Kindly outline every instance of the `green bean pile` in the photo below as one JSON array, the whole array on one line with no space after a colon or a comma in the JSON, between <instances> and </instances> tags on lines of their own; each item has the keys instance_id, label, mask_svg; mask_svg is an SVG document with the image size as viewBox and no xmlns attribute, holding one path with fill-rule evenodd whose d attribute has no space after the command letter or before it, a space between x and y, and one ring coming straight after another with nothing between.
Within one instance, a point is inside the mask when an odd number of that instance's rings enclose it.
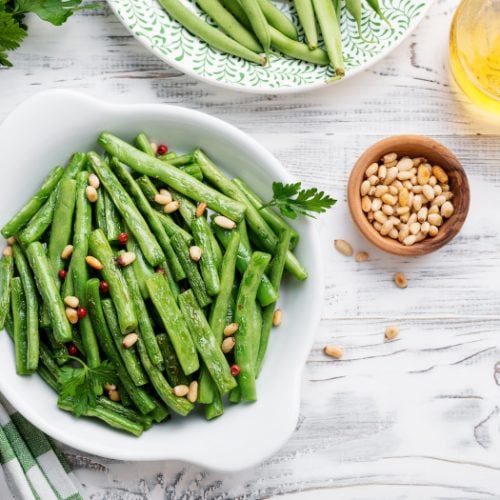
<instances>
[{"instance_id":1,"label":"green bean pile","mask_svg":"<svg viewBox=\"0 0 500 500\"><path fill-rule=\"evenodd\" d=\"M199 7L218 27L210 25L183 4L181 0L158 0L167 13L189 31L220 51L237 56L257 64L266 65L270 51L274 49L289 57L302 60L319 65L330 65L336 77L342 77L345 73L342 49L340 22L342 0L293 0L299 20L304 32L305 42L300 41L297 29L291 20L269 0L194 0ZM346 7L358 25L358 32L361 37L361 21L362 9L361 0L345 0ZM367 0L370 7L385 21L378 0ZM326 50L318 47L320 36Z\"/></svg>"},{"instance_id":2,"label":"green bean pile","mask_svg":"<svg viewBox=\"0 0 500 500\"><path fill-rule=\"evenodd\" d=\"M275 308L283 275L286 271L299 280L307 279L307 272L292 252L300 236L241 179L230 179L199 149L180 155L153 144L143 132L136 137L134 146L104 131L97 139L105 154L75 152L66 168L54 167L34 196L0 230L8 243L0 263L0 329L6 328L14 343L16 372L20 375L39 374L58 394L58 407L74 414L97 418L113 427L137 435L168 418L171 411L185 417L197 404L202 402L207 420L223 414L223 397L234 403L257 400L256 380L264 359L271 330L281 322ZM98 372L105 366L111 367L114 379L88 378L93 402L83 407L65 391L68 376Z\"/></svg>"}]
</instances>

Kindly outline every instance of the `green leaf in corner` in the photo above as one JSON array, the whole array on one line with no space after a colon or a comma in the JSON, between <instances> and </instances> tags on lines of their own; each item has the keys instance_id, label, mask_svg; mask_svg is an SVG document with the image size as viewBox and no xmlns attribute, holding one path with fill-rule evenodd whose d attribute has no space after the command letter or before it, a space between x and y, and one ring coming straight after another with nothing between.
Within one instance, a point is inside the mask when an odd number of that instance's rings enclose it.
<instances>
[{"instance_id":1,"label":"green leaf in corner","mask_svg":"<svg viewBox=\"0 0 500 500\"><path fill-rule=\"evenodd\" d=\"M51 23L54 25L59 26L65 22L74 12L83 8L87 8L87 6L83 7L81 4L83 0L16 0L17 11L25 13L32 12L38 15L43 20Z\"/></svg>"},{"instance_id":2,"label":"green leaf in corner","mask_svg":"<svg viewBox=\"0 0 500 500\"><path fill-rule=\"evenodd\" d=\"M6 51L13 50L19 47L26 35L26 31L21 27L12 14L8 12L0 11L0 65L7 66L11 66L11 64L7 57Z\"/></svg>"}]
</instances>

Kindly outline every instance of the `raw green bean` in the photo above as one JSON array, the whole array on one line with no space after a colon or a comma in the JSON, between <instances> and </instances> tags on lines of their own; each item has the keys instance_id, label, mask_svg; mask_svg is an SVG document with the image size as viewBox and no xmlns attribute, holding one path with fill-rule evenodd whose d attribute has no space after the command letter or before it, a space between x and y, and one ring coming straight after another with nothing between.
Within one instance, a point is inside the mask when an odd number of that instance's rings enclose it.
<instances>
[{"instance_id":1,"label":"raw green bean","mask_svg":"<svg viewBox=\"0 0 500 500\"><path fill-rule=\"evenodd\" d=\"M199 261L201 273L206 286L207 293L212 296L220 294L220 281L218 271L218 260L212 245L212 238L213 234L205 218L204 217L200 217L193 220L191 227L195 243L201 249L202 253L200 261Z\"/></svg>"},{"instance_id":2,"label":"raw green bean","mask_svg":"<svg viewBox=\"0 0 500 500\"><path fill-rule=\"evenodd\" d=\"M257 337L258 333L252 327L255 325L252 319L252 305L255 301L258 286L264 272L271 258L271 255L260 252L253 252L250 262L242 278L235 308L235 321L238 325L237 342L234 349L235 359L241 370L237 378L239 387L241 391L241 395L244 400L253 401L257 400L255 378L255 350L258 350Z\"/></svg>"},{"instance_id":3,"label":"raw green bean","mask_svg":"<svg viewBox=\"0 0 500 500\"><path fill-rule=\"evenodd\" d=\"M341 20L341 14L342 0L332 0L337 19L339 22L340 24Z\"/></svg>"},{"instance_id":4,"label":"raw green bean","mask_svg":"<svg viewBox=\"0 0 500 500\"><path fill-rule=\"evenodd\" d=\"M392 28L392 26L390 22L387 18L383 13L380 7L379 0L367 0L367 1L370 6L377 14L382 20L386 22L387 25L391 28Z\"/></svg>"},{"instance_id":5,"label":"raw green bean","mask_svg":"<svg viewBox=\"0 0 500 500\"><path fill-rule=\"evenodd\" d=\"M192 288L201 307L205 307L211 303L211 299L208 295L206 286L196 264L190 257L189 252L189 248L184 239L178 234L172 237L171 242L185 272L188 280Z\"/></svg>"},{"instance_id":6,"label":"raw green bean","mask_svg":"<svg viewBox=\"0 0 500 500\"><path fill-rule=\"evenodd\" d=\"M231 373L230 367L221 349L220 344L216 339L203 312L197 302L192 290L188 290L180 294L179 299L179 305L190 331L195 346L220 394L224 394L234 388L237 384Z\"/></svg>"},{"instance_id":7,"label":"raw green bean","mask_svg":"<svg viewBox=\"0 0 500 500\"><path fill-rule=\"evenodd\" d=\"M363 41L370 42L365 39L362 33L361 23L362 19L362 9L361 0L346 0L346 7L348 11L353 17L357 25L358 31L358 35ZM339 21L340 23L340 18Z\"/></svg>"},{"instance_id":8,"label":"raw green bean","mask_svg":"<svg viewBox=\"0 0 500 500\"><path fill-rule=\"evenodd\" d=\"M197 201L204 201L213 210L233 220L238 221L243 217L246 208L240 203L231 199L167 163L152 157L136 149L120 139L107 132L102 132L99 137L98 142L105 150L136 171L160 180L186 196Z\"/></svg>"},{"instance_id":9,"label":"raw green bean","mask_svg":"<svg viewBox=\"0 0 500 500\"><path fill-rule=\"evenodd\" d=\"M226 195L241 202L246 207L246 219L248 224L258 238L262 245L264 250L271 253L275 252L278 239L276 235L258 211L234 182L230 181L214 163L198 148L194 154L206 178ZM307 272L290 250L287 254L287 261L286 268L293 276L300 280L307 279Z\"/></svg>"},{"instance_id":10,"label":"raw green bean","mask_svg":"<svg viewBox=\"0 0 500 500\"><path fill-rule=\"evenodd\" d=\"M269 54L270 50L271 37L270 36L269 26L260 4L258 0L240 0L240 4L247 16L252 26L252 28L256 36L263 48L266 56Z\"/></svg>"},{"instance_id":11,"label":"raw green bean","mask_svg":"<svg viewBox=\"0 0 500 500\"><path fill-rule=\"evenodd\" d=\"M268 277L265 275L261 278L261 282L258 288L257 297L262 306L266 306L276 301L278 297L278 293L270 282ZM245 272L249 264L251 257L251 251L240 242L236 263L237 270L242 274ZM225 230L214 224L212 224L212 229L223 245L226 249L230 239L231 231Z\"/></svg>"},{"instance_id":12,"label":"raw green bean","mask_svg":"<svg viewBox=\"0 0 500 500\"><path fill-rule=\"evenodd\" d=\"M107 227L106 210L105 203L106 193L105 189L101 189L103 190L98 191L98 196L96 201L94 205L95 207L95 221L97 228L101 229L107 235Z\"/></svg>"},{"instance_id":13,"label":"raw green bean","mask_svg":"<svg viewBox=\"0 0 500 500\"><path fill-rule=\"evenodd\" d=\"M294 4L296 8L300 23L304 31L308 46L311 50L317 48L318 41L318 37L315 14L311 0L294 0Z\"/></svg>"},{"instance_id":14,"label":"raw green bean","mask_svg":"<svg viewBox=\"0 0 500 500\"><path fill-rule=\"evenodd\" d=\"M166 377L170 385L174 387L178 385L189 385L189 380L183 372L180 364L172 344L170 340L166 334L159 334L156 338L164 359Z\"/></svg>"},{"instance_id":15,"label":"raw green bean","mask_svg":"<svg viewBox=\"0 0 500 500\"><path fill-rule=\"evenodd\" d=\"M232 14L222 7L218 0L196 0L196 2L199 6L207 15L213 19L220 29L233 39L250 50L258 53L262 51L262 48L254 35L245 28L236 20Z\"/></svg>"},{"instance_id":16,"label":"raw green bean","mask_svg":"<svg viewBox=\"0 0 500 500\"><path fill-rule=\"evenodd\" d=\"M43 300L48 306L50 319L54 337L57 342L64 343L72 340L72 330L65 313L65 308L52 275L48 259L40 242L33 242L28 246L26 251L29 263L34 275L38 290Z\"/></svg>"},{"instance_id":17,"label":"raw green bean","mask_svg":"<svg viewBox=\"0 0 500 500\"><path fill-rule=\"evenodd\" d=\"M121 272L116 265L113 252L102 230L98 229L92 232L89 239L89 243L91 254L100 261L103 267L101 271L102 275L109 285L109 292L117 309L119 319L120 331L124 334L135 331L137 324L137 320L127 285Z\"/></svg>"},{"instance_id":18,"label":"raw green bean","mask_svg":"<svg viewBox=\"0 0 500 500\"><path fill-rule=\"evenodd\" d=\"M54 209L60 187L58 186L50 195L48 199L40 210L36 213L28 224L18 235L19 239L25 246L32 242L38 240L47 229L52 222ZM77 174L83 167L86 161L86 153L77 152L72 157L68 165L64 170L61 180L69 178L75 178Z\"/></svg>"},{"instance_id":19,"label":"raw green bean","mask_svg":"<svg viewBox=\"0 0 500 500\"><path fill-rule=\"evenodd\" d=\"M110 299L101 299L101 305L110 334L121 357L123 364L135 385L138 386L142 386L147 383L147 379L136 354L136 351L134 347L128 348L124 348L122 344L123 338L120 331L119 324L119 319L117 316L117 312L113 303Z\"/></svg>"},{"instance_id":20,"label":"raw green bean","mask_svg":"<svg viewBox=\"0 0 500 500\"><path fill-rule=\"evenodd\" d=\"M334 69L337 76L343 76L345 73L344 63L342 53L342 46L339 19L337 18L334 6L331 0L312 0L314 8L320 27L323 38L332 68Z\"/></svg>"},{"instance_id":21,"label":"raw green bean","mask_svg":"<svg viewBox=\"0 0 500 500\"><path fill-rule=\"evenodd\" d=\"M2 235L6 238L8 238L18 233L31 219L38 211L56 187L64 171L63 167L56 167L49 172L42 185L39 189L23 207L5 224L1 230Z\"/></svg>"},{"instance_id":22,"label":"raw green bean","mask_svg":"<svg viewBox=\"0 0 500 500\"><path fill-rule=\"evenodd\" d=\"M39 331L38 314L39 306L36 287L27 261L20 246L17 243L13 245L13 251L15 264L22 282L26 306L26 340L27 346L26 367L27 373L33 373L38 368L39 352Z\"/></svg>"},{"instance_id":23,"label":"raw green bean","mask_svg":"<svg viewBox=\"0 0 500 500\"><path fill-rule=\"evenodd\" d=\"M135 146L142 151L147 154L151 156L156 156L156 151L154 151L150 141L145 133L141 132L135 137L134 142Z\"/></svg>"},{"instance_id":24,"label":"raw green bean","mask_svg":"<svg viewBox=\"0 0 500 500\"><path fill-rule=\"evenodd\" d=\"M120 216L112 199L108 192L104 189L101 189L99 195L103 198L105 211L106 227L106 235L109 241L114 242L118 241L119 236L123 230L120 218Z\"/></svg>"},{"instance_id":25,"label":"raw green bean","mask_svg":"<svg viewBox=\"0 0 500 500\"><path fill-rule=\"evenodd\" d=\"M164 260L163 253L159 245L146 222L129 195L108 166L95 152L89 152L88 157L91 165L124 220L126 220L129 228L136 239L149 263L154 266L157 265ZM132 147L127 145L143 156L150 157ZM110 228L108 219L108 232Z\"/></svg>"},{"instance_id":26,"label":"raw green bean","mask_svg":"<svg viewBox=\"0 0 500 500\"><path fill-rule=\"evenodd\" d=\"M141 294L139 284L132 266L127 266L122 270L129 289L132 300L133 301L138 322L139 331L147 352L152 363L162 371L164 367L164 360L158 345L152 323L150 318L144 301Z\"/></svg>"},{"instance_id":27,"label":"raw green bean","mask_svg":"<svg viewBox=\"0 0 500 500\"><path fill-rule=\"evenodd\" d=\"M10 307L10 289L11 281L14 272L13 259L13 255L4 255L0 262L0 330L3 330Z\"/></svg>"},{"instance_id":28,"label":"raw green bean","mask_svg":"<svg viewBox=\"0 0 500 500\"><path fill-rule=\"evenodd\" d=\"M266 60L258 54L250 50L207 23L190 10L185 7L179 0L160 0L160 4L167 12L170 16L181 24L189 31L200 38L207 43L220 51L237 56L255 63L264 65Z\"/></svg>"},{"instance_id":29,"label":"raw green bean","mask_svg":"<svg viewBox=\"0 0 500 500\"><path fill-rule=\"evenodd\" d=\"M283 274L286 257L286 253L290 240L291 234L288 230L283 230L280 235L277 251L271 263L269 273L269 277L272 284L276 289L279 289ZM255 372L257 377L259 375L267 348L270 334L272 327L272 321L275 309L276 303L268 305L263 311L262 316L262 325L260 342L258 350Z\"/></svg>"},{"instance_id":30,"label":"raw green bean","mask_svg":"<svg viewBox=\"0 0 500 500\"><path fill-rule=\"evenodd\" d=\"M298 232L294 229L282 218L274 211L269 207L263 207L264 203L260 197L241 179L236 178L232 180L238 187L243 192L250 202L259 212L264 219L266 221L276 234L278 234L285 229L289 230L291 234L291 240L290 249L294 249L298 243L300 236Z\"/></svg>"},{"instance_id":31,"label":"raw green bean","mask_svg":"<svg viewBox=\"0 0 500 500\"><path fill-rule=\"evenodd\" d=\"M199 369L199 363L197 354L186 323L168 286L166 281L162 275L157 273L146 281L150 297L157 311L173 345L179 361L185 374L188 375Z\"/></svg>"},{"instance_id":32,"label":"raw green bean","mask_svg":"<svg viewBox=\"0 0 500 500\"><path fill-rule=\"evenodd\" d=\"M13 278L11 284L11 310L13 322L13 333L15 352L15 359L16 373L19 375L27 375L31 373L27 368L27 313L25 296L21 280L20 278Z\"/></svg>"},{"instance_id":33,"label":"raw green bean","mask_svg":"<svg viewBox=\"0 0 500 500\"><path fill-rule=\"evenodd\" d=\"M144 430L151 428L153 420L152 416L147 415L145 416L136 412L136 411L130 408L125 407L124 405L114 401L112 401L106 397L100 396L97 400L97 406L104 408L109 410L141 425L144 427ZM120 396L122 395L120 392Z\"/></svg>"},{"instance_id":34,"label":"raw green bean","mask_svg":"<svg viewBox=\"0 0 500 500\"><path fill-rule=\"evenodd\" d=\"M144 217L157 240L167 259L171 270L176 281L179 281L186 278L184 271L173 249L168 235L157 217L155 212L149 203L146 197L125 166L115 158L112 161L112 167L114 172L123 185L135 202L137 207Z\"/></svg>"},{"instance_id":35,"label":"raw green bean","mask_svg":"<svg viewBox=\"0 0 500 500\"><path fill-rule=\"evenodd\" d=\"M268 0L258 0L259 5L269 25L277 30L290 39L294 40L298 40L298 33L292 21L271 2Z\"/></svg>"},{"instance_id":36,"label":"raw green bean","mask_svg":"<svg viewBox=\"0 0 500 500\"><path fill-rule=\"evenodd\" d=\"M283 53L283 54L292 58L298 59L318 65L329 65L329 60L327 52L320 48L316 48L312 50L305 44L288 38L280 32L272 27L270 27L271 37L271 43L273 47Z\"/></svg>"},{"instance_id":37,"label":"raw green bean","mask_svg":"<svg viewBox=\"0 0 500 500\"><path fill-rule=\"evenodd\" d=\"M183 416L187 415L194 407L186 398L175 396L171 387L168 383L160 370L152 364L147 353L141 338L137 342L137 346L142 363L157 394L167 406L179 414Z\"/></svg>"}]
</instances>

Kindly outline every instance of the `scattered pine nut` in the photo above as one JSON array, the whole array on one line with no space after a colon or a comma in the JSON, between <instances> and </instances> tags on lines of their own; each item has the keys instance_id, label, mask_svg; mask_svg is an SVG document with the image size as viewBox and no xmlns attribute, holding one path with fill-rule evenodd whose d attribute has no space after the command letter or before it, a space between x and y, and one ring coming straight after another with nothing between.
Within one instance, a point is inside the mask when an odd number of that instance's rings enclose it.
<instances>
[{"instance_id":1,"label":"scattered pine nut","mask_svg":"<svg viewBox=\"0 0 500 500\"><path fill-rule=\"evenodd\" d=\"M103 390L110 391L118 389L116 388L118 387L114 384L109 383L105 383L103 387L105 389Z\"/></svg>"},{"instance_id":2,"label":"scattered pine nut","mask_svg":"<svg viewBox=\"0 0 500 500\"><path fill-rule=\"evenodd\" d=\"M396 272L394 276L394 281L397 287L403 289L407 288L408 284L407 278L405 276L402 272Z\"/></svg>"},{"instance_id":3,"label":"scattered pine nut","mask_svg":"<svg viewBox=\"0 0 500 500\"><path fill-rule=\"evenodd\" d=\"M72 254L74 249L73 245L69 244L68 246L67 244L61 253L61 258L64 260L66 260L70 258Z\"/></svg>"},{"instance_id":4,"label":"scattered pine nut","mask_svg":"<svg viewBox=\"0 0 500 500\"><path fill-rule=\"evenodd\" d=\"M171 195L169 196L162 194L156 194L154 198L154 201L158 204L164 206L172 202L172 197Z\"/></svg>"},{"instance_id":5,"label":"scattered pine nut","mask_svg":"<svg viewBox=\"0 0 500 500\"><path fill-rule=\"evenodd\" d=\"M116 260L119 265L123 267L125 267L133 263L136 259L136 254L133 252L124 252L118 256Z\"/></svg>"},{"instance_id":6,"label":"scattered pine nut","mask_svg":"<svg viewBox=\"0 0 500 500\"><path fill-rule=\"evenodd\" d=\"M180 205L180 204L178 200L175 200L168 203L164 206L164 213L169 214L170 214L178 210Z\"/></svg>"},{"instance_id":7,"label":"scattered pine nut","mask_svg":"<svg viewBox=\"0 0 500 500\"><path fill-rule=\"evenodd\" d=\"M67 296L65 297L64 298L64 303L69 307L75 309L79 306L79 301L78 297L74 296Z\"/></svg>"},{"instance_id":8,"label":"scattered pine nut","mask_svg":"<svg viewBox=\"0 0 500 500\"><path fill-rule=\"evenodd\" d=\"M155 154L156 154L158 147L158 145L154 142L150 142L150 145L154 153Z\"/></svg>"},{"instance_id":9,"label":"scattered pine nut","mask_svg":"<svg viewBox=\"0 0 500 500\"><path fill-rule=\"evenodd\" d=\"M338 239L339 240L334 240L334 245L337 251L338 251L342 254L349 257L353 255L353 251L352 247L348 242L344 240ZM375 217L378 212L376 212Z\"/></svg>"},{"instance_id":10,"label":"scattered pine nut","mask_svg":"<svg viewBox=\"0 0 500 500\"><path fill-rule=\"evenodd\" d=\"M10 236L12 237L7 238L7 240L6 240L8 245L13 245L16 241L16 240L15 236Z\"/></svg>"},{"instance_id":11,"label":"scattered pine nut","mask_svg":"<svg viewBox=\"0 0 500 500\"><path fill-rule=\"evenodd\" d=\"M92 256L87 256L86 259L85 258L87 264L94 269L98 270L102 270L103 268L103 266L101 262L96 258Z\"/></svg>"},{"instance_id":12,"label":"scattered pine nut","mask_svg":"<svg viewBox=\"0 0 500 500\"><path fill-rule=\"evenodd\" d=\"M202 251L201 248L195 245L194 245L189 248L189 254L192 261L197 262L201 259L202 255Z\"/></svg>"},{"instance_id":13,"label":"scattered pine nut","mask_svg":"<svg viewBox=\"0 0 500 500\"><path fill-rule=\"evenodd\" d=\"M8 245L10 246L5 247L3 251L3 256L8 257L13 255L13 253L12 246Z\"/></svg>"},{"instance_id":14,"label":"scattered pine nut","mask_svg":"<svg viewBox=\"0 0 500 500\"><path fill-rule=\"evenodd\" d=\"M397 326L393 325L388 327L387 327L385 331L385 339L388 340L392 340L394 339L398 336L399 332L399 328Z\"/></svg>"},{"instance_id":15,"label":"scattered pine nut","mask_svg":"<svg viewBox=\"0 0 500 500\"><path fill-rule=\"evenodd\" d=\"M214 223L220 227L230 230L236 228L236 223L230 219L224 216L220 215L219 215L214 218Z\"/></svg>"},{"instance_id":16,"label":"scattered pine nut","mask_svg":"<svg viewBox=\"0 0 500 500\"><path fill-rule=\"evenodd\" d=\"M199 202L196 208L195 215L198 218L202 216L205 212L207 208L207 204L206 203L202 201L203 202Z\"/></svg>"},{"instance_id":17,"label":"scattered pine nut","mask_svg":"<svg viewBox=\"0 0 500 500\"><path fill-rule=\"evenodd\" d=\"M191 403L195 403L198 397L198 382L194 379L190 384L188 389L187 398Z\"/></svg>"},{"instance_id":18,"label":"scattered pine nut","mask_svg":"<svg viewBox=\"0 0 500 500\"><path fill-rule=\"evenodd\" d=\"M78 323L78 315L76 309L70 308L72 307L67 307L65 310L66 316L70 323L74 325L74 324Z\"/></svg>"},{"instance_id":19,"label":"scattered pine nut","mask_svg":"<svg viewBox=\"0 0 500 500\"><path fill-rule=\"evenodd\" d=\"M93 173L92 172L89 176L88 180L88 184L95 189L99 189L100 185L100 181L97 175Z\"/></svg>"},{"instance_id":20,"label":"scattered pine nut","mask_svg":"<svg viewBox=\"0 0 500 500\"><path fill-rule=\"evenodd\" d=\"M340 359L343 355L343 351L341 347L336 345L326 345L323 350L325 354L336 359Z\"/></svg>"},{"instance_id":21,"label":"scattered pine nut","mask_svg":"<svg viewBox=\"0 0 500 500\"><path fill-rule=\"evenodd\" d=\"M94 203L97 201L98 195L97 191L94 187L89 185L89 186L86 187L86 196L89 202Z\"/></svg>"},{"instance_id":22,"label":"scattered pine nut","mask_svg":"<svg viewBox=\"0 0 500 500\"><path fill-rule=\"evenodd\" d=\"M126 349L128 349L132 347L137 342L139 337L137 333L130 333L126 335L125 335L122 340L122 347Z\"/></svg>"},{"instance_id":23,"label":"scattered pine nut","mask_svg":"<svg viewBox=\"0 0 500 500\"><path fill-rule=\"evenodd\" d=\"M222 352L226 354L232 351L236 343L236 342L235 338L231 336L224 339L221 346Z\"/></svg>"},{"instance_id":24,"label":"scattered pine nut","mask_svg":"<svg viewBox=\"0 0 500 500\"><path fill-rule=\"evenodd\" d=\"M173 394L176 396L180 397L184 397L188 394L189 390L189 387L186 385L176 385L172 390Z\"/></svg>"},{"instance_id":25,"label":"scattered pine nut","mask_svg":"<svg viewBox=\"0 0 500 500\"><path fill-rule=\"evenodd\" d=\"M237 332L239 327L238 323L233 322L225 327L223 331L225 337L226 336L227 337L233 335Z\"/></svg>"},{"instance_id":26,"label":"scattered pine nut","mask_svg":"<svg viewBox=\"0 0 500 500\"><path fill-rule=\"evenodd\" d=\"M280 326L282 322L283 317L283 313L281 309L276 309L273 314L272 323L273 326L276 327Z\"/></svg>"},{"instance_id":27,"label":"scattered pine nut","mask_svg":"<svg viewBox=\"0 0 500 500\"><path fill-rule=\"evenodd\" d=\"M368 253L364 251L359 251L361 252L357 252L355 256L355 261L360 263L363 262L367 261L369 257L369 255Z\"/></svg>"},{"instance_id":28,"label":"scattered pine nut","mask_svg":"<svg viewBox=\"0 0 500 500\"><path fill-rule=\"evenodd\" d=\"M115 402L119 402L121 399L119 391L115 390L111 390L108 392L108 396L110 400Z\"/></svg>"}]
</instances>

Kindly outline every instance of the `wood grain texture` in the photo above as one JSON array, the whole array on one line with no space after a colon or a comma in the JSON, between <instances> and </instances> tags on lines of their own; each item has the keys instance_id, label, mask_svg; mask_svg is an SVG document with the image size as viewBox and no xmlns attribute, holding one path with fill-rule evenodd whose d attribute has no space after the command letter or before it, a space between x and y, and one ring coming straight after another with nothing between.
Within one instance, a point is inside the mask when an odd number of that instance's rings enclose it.
<instances>
[{"instance_id":1,"label":"wood grain texture","mask_svg":"<svg viewBox=\"0 0 500 500\"><path fill-rule=\"evenodd\" d=\"M200 109L240 127L276 155L294 176L328 191L340 200L335 208L319 220L325 263L326 290L322 321L303 376L301 416L295 433L281 451L254 469L223 475L178 462L127 464L86 455L65 448L88 495L91 499L261 499L280 495L295 499L500 499L500 388L493 375L494 365L500 358L500 222L495 205L500 196L500 151L499 124L482 116L457 91L447 69L447 36L457 0L437 0L417 31L391 55L356 78L314 93L280 97L244 94L217 89L195 81L156 60L130 36L106 8L80 13L62 28L52 28L30 19L31 36L13 56L14 69L0 71L0 119L29 95L47 88L73 88L116 102L165 102ZM363 150L386 135L415 133L433 136L456 153L468 173L472 192L470 214L458 238L436 253L416 259L386 256L364 241L351 222L346 203L346 185L350 169ZM370 261L358 264L333 250L334 238L348 239L356 250L368 250ZM341 361L326 358L321 350L326 343L339 343L346 351ZM394 342L384 342L383 331L390 324L400 325L401 334ZM391 282L395 271L405 271L410 287L401 291Z\"/></svg>"}]
</instances>

